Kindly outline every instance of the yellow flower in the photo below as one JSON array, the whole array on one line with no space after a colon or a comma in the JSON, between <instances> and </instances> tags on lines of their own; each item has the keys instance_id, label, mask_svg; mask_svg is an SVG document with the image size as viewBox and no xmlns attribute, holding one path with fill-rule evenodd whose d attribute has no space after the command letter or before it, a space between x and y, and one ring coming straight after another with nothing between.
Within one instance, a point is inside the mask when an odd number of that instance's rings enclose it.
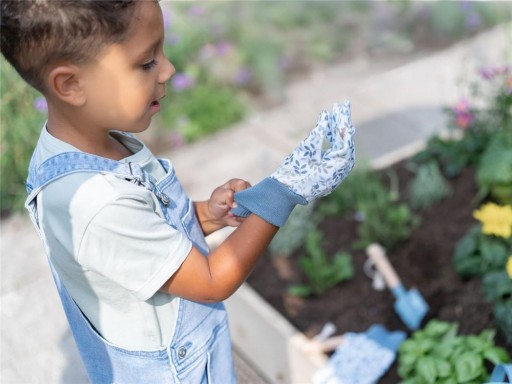
<instances>
[{"instance_id":1,"label":"yellow flower","mask_svg":"<svg viewBox=\"0 0 512 384\"><path fill-rule=\"evenodd\" d=\"M508 275L511 280L512 278L512 254L511 257L510 255L506 264L506 270Z\"/></svg>"},{"instance_id":2,"label":"yellow flower","mask_svg":"<svg viewBox=\"0 0 512 384\"><path fill-rule=\"evenodd\" d=\"M494 203L488 203L473 213L474 218L480 221L483 225L482 232L487 235L493 235L502 237L508 239L512 234L512 207L509 205L501 206Z\"/></svg>"}]
</instances>

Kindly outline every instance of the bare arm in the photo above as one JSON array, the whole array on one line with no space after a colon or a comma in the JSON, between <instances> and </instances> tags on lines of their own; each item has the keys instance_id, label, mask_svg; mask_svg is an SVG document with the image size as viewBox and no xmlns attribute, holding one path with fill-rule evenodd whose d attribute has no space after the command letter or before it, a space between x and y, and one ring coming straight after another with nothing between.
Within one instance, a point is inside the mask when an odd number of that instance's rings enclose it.
<instances>
[{"instance_id":1,"label":"bare arm","mask_svg":"<svg viewBox=\"0 0 512 384\"><path fill-rule=\"evenodd\" d=\"M268 223L256 215L250 215L226 240L207 257L201 254L197 249L193 248L181 266L175 273L162 287L162 291L194 301L203 302L218 302L230 297L246 279L276 233L279 228Z\"/></svg>"}]
</instances>

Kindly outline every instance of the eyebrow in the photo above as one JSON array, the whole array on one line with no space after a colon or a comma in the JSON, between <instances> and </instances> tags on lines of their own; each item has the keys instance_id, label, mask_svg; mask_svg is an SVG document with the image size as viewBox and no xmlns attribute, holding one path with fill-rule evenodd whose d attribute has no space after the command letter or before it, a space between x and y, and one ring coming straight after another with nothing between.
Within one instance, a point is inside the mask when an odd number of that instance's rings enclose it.
<instances>
[{"instance_id":1,"label":"eyebrow","mask_svg":"<svg viewBox=\"0 0 512 384\"><path fill-rule=\"evenodd\" d=\"M139 55L141 58L149 54L154 52L161 43L163 39L159 38L151 44L148 48L141 52L140 53Z\"/></svg>"}]
</instances>

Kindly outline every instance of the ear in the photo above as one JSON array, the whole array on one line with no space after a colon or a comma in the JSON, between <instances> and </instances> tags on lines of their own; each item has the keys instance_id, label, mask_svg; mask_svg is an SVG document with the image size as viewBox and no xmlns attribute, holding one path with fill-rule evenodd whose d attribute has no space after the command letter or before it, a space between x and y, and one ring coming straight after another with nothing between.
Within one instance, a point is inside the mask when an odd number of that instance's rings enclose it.
<instances>
[{"instance_id":1,"label":"ear","mask_svg":"<svg viewBox=\"0 0 512 384\"><path fill-rule=\"evenodd\" d=\"M80 81L81 72L79 67L75 65L60 65L52 68L47 77L49 90L58 98L63 101L74 106L80 106L84 104L86 100L84 89Z\"/></svg>"}]
</instances>

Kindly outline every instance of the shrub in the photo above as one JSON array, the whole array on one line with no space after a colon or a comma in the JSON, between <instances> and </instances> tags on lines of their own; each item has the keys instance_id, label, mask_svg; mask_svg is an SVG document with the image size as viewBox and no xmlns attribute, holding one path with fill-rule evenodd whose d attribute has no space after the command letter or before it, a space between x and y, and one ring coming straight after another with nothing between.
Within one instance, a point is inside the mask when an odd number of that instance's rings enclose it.
<instances>
[{"instance_id":1,"label":"shrub","mask_svg":"<svg viewBox=\"0 0 512 384\"><path fill-rule=\"evenodd\" d=\"M494 345L495 330L483 330L479 335L457 335L458 323L445 322L434 319L428 322L424 329L414 332L411 337L400 345L398 353L398 374L403 379L402 384L454 383L480 383L485 382L489 379L490 373L486 367L487 362L493 365L509 362L510 357L504 349Z\"/></svg>"},{"instance_id":2,"label":"shrub","mask_svg":"<svg viewBox=\"0 0 512 384\"><path fill-rule=\"evenodd\" d=\"M0 167L1 183L0 194L0 209L3 214L22 209L26 194L24 186L27 175L30 157L46 117L44 113L45 102L37 92L24 83L3 56L0 60L0 92L1 96L0 115L0 124L1 130L0 143L1 147L0 154Z\"/></svg>"},{"instance_id":3,"label":"shrub","mask_svg":"<svg viewBox=\"0 0 512 384\"><path fill-rule=\"evenodd\" d=\"M415 177L409 185L409 191L408 198L412 207L414 208L425 209L442 200L451 194L451 188L444 178L440 171L436 161L430 161L430 162L420 165L416 171Z\"/></svg>"}]
</instances>

